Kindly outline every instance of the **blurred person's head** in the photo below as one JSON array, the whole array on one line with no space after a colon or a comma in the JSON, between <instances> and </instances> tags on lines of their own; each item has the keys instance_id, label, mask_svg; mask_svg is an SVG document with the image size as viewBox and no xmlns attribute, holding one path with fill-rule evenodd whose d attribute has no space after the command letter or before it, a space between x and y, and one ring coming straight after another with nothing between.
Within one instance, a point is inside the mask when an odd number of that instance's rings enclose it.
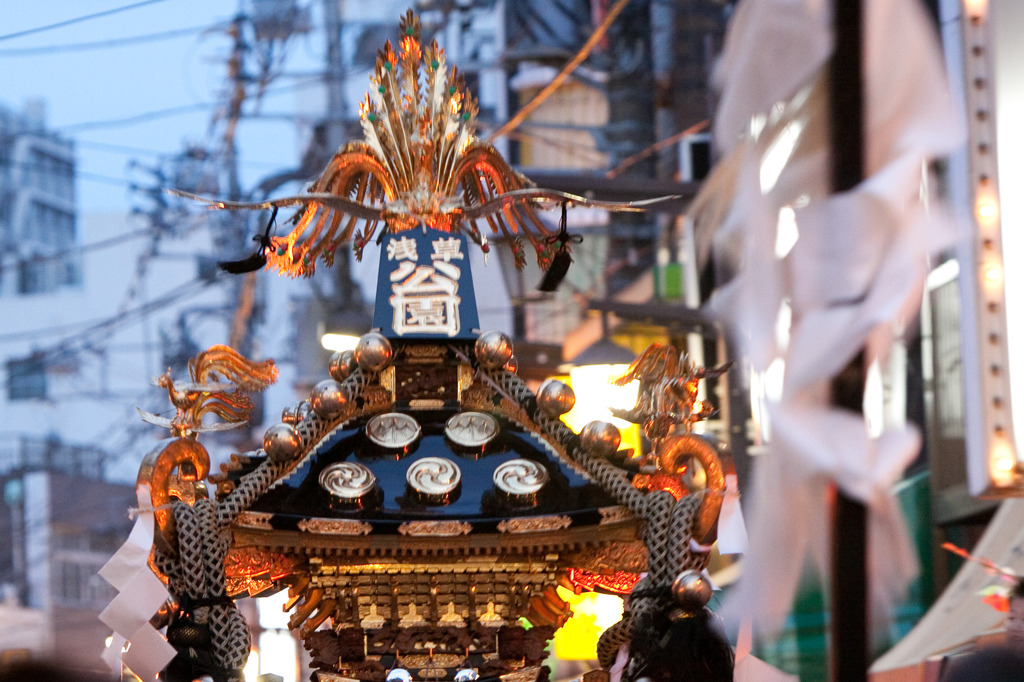
<instances>
[{"instance_id":1,"label":"blurred person's head","mask_svg":"<svg viewBox=\"0 0 1024 682\"><path fill-rule=\"evenodd\" d=\"M114 682L118 677L112 673L104 674L61 666L55 663L29 659L0 664L0 682Z\"/></svg>"},{"instance_id":2,"label":"blurred person's head","mask_svg":"<svg viewBox=\"0 0 1024 682\"><path fill-rule=\"evenodd\" d=\"M1024 651L1017 648L998 646L980 648L972 653L954 658L946 667L939 682L1018 682L1024 679Z\"/></svg>"}]
</instances>

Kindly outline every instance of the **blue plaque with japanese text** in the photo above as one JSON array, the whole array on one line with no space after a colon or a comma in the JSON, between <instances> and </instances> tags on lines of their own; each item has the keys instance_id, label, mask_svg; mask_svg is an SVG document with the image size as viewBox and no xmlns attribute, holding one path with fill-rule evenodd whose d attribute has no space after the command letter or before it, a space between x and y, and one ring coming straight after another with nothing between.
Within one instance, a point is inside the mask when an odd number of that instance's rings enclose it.
<instances>
[{"instance_id":1,"label":"blue plaque with japanese text","mask_svg":"<svg viewBox=\"0 0 1024 682\"><path fill-rule=\"evenodd\" d=\"M416 228L398 233L385 235L381 247L374 315L374 324L386 337L466 339L476 339L479 323L466 237L460 233L451 233L425 228Z\"/></svg>"}]
</instances>

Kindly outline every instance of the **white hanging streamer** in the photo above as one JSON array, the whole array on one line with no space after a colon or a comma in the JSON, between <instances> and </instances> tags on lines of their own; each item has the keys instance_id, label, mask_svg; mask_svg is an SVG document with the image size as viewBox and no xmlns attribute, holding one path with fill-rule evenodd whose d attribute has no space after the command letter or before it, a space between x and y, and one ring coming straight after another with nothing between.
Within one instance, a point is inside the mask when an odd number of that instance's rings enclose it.
<instances>
[{"instance_id":1,"label":"white hanging streamer","mask_svg":"<svg viewBox=\"0 0 1024 682\"><path fill-rule=\"evenodd\" d=\"M732 204L704 198L708 207L722 206L719 244L732 245L737 276L713 298L711 309L728 323L757 372L780 360L785 367L781 399L767 406L771 436L766 453L757 458L749 512L750 547L744 563L744 574L722 612L735 622L750 615L757 630L770 633L783 624L808 557L823 562L829 530L824 522L827 491L832 482L869 507L869 574L876 607L889 603L915 572L914 554L890 488L920 446L913 428L894 428L873 439L862 417L829 406L829 381L863 348L869 359L884 358L889 343L918 305L929 256L950 245L956 236L952 223L926 211L918 196L923 163L955 150L963 141L964 123L951 102L934 31L916 0L865 0L864 61L865 105L865 180L850 192L829 195L825 68L832 44L830 3L819 0L743 0L731 21L718 76L722 92L715 130L718 147L728 154L720 168L728 172L712 184L732 187ZM779 217L784 208L792 215L797 235L789 250L780 248ZM788 339L780 339L776 327L784 304L792 310Z\"/></svg>"},{"instance_id":2,"label":"white hanging streamer","mask_svg":"<svg viewBox=\"0 0 1024 682\"><path fill-rule=\"evenodd\" d=\"M116 674L121 672L122 663L144 680L153 680L174 656L176 651L148 621L170 595L161 581L148 566L148 559L153 546L155 523L149 485L139 484L136 491L138 508L133 510L136 520L128 539L98 572L100 576L118 590L118 594L98 617L114 631L112 643L103 654L104 660Z\"/></svg>"}]
</instances>

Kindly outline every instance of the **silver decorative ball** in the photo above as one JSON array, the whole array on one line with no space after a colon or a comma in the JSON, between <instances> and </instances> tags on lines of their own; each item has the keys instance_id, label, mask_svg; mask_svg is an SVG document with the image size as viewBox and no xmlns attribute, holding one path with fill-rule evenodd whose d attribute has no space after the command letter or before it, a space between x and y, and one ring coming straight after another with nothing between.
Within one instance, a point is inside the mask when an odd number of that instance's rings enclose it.
<instances>
[{"instance_id":1,"label":"silver decorative ball","mask_svg":"<svg viewBox=\"0 0 1024 682\"><path fill-rule=\"evenodd\" d=\"M329 374L336 381L341 382L350 376L353 370L357 367L352 350L337 351L331 356L329 364Z\"/></svg>"},{"instance_id":2,"label":"silver decorative ball","mask_svg":"<svg viewBox=\"0 0 1024 682\"><path fill-rule=\"evenodd\" d=\"M361 337L353 352L353 356L357 365L365 371L376 372L385 368L391 361L393 357L393 349L389 341L382 334L375 332L369 332Z\"/></svg>"},{"instance_id":3,"label":"silver decorative ball","mask_svg":"<svg viewBox=\"0 0 1024 682\"><path fill-rule=\"evenodd\" d=\"M403 668L395 668L388 672L386 679L386 682L412 682L413 678L409 671Z\"/></svg>"},{"instance_id":4,"label":"silver decorative ball","mask_svg":"<svg viewBox=\"0 0 1024 682\"><path fill-rule=\"evenodd\" d=\"M618 449L621 442L621 435L617 427L612 423L598 420L589 423L583 427L579 434L582 447L593 456L607 458L613 455Z\"/></svg>"},{"instance_id":5,"label":"silver decorative ball","mask_svg":"<svg viewBox=\"0 0 1024 682\"><path fill-rule=\"evenodd\" d=\"M281 420L284 424L294 425L300 422L302 417L300 416L298 406L285 407L282 411Z\"/></svg>"},{"instance_id":6,"label":"silver decorative ball","mask_svg":"<svg viewBox=\"0 0 1024 682\"><path fill-rule=\"evenodd\" d=\"M454 676L454 682L474 682L480 678L479 673L474 669L468 668L464 668L457 671Z\"/></svg>"},{"instance_id":7,"label":"silver decorative ball","mask_svg":"<svg viewBox=\"0 0 1024 682\"><path fill-rule=\"evenodd\" d=\"M348 393L340 383L332 379L327 379L316 384L310 395L310 404L314 412L321 417L328 419L338 416L344 409L348 402Z\"/></svg>"},{"instance_id":8,"label":"silver decorative ball","mask_svg":"<svg viewBox=\"0 0 1024 682\"><path fill-rule=\"evenodd\" d=\"M519 365L518 360L514 354L503 366L503 369L514 374L518 372Z\"/></svg>"},{"instance_id":9,"label":"silver decorative ball","mask_svg":"<svg viewBox=\"0 0 1024 682\"><path fill-rule=\"evenodd\" d=\"M537 392L537 404L543 412L551 416L556 417L569 412L575 406L575 395L573 389L565 383L556 379L547 379L540 386Z\"/></svg>"},{"instance_id":10,"label":"silver decorative ball","mask_svg":"<svg viewBox=\"0 0 1024 682\"><path fill-rule=\"evenodd\" d=\"M281 423L270 427L265 433L263 439L263 448L269 458L275 462L285 462L295 457L301 448L302 440L298 432L290 425Z\"/></svg>"},{"instance_id":11,"label":"silver decorative ball","mask_svg":"<svg viewBox=\"0 0 1024 682\"><path fill-rule=\"evenodd\" d=\"M676 603L686 612L695 612L703 608L709 601L712 595L712 587L709 580L702 576L700 572L691 569L682 572L674 580L671 587L672 595Z\"/></svg>"},{"instance_id":12,"label":"silver decorative ball","mask_svg":"<svg viewBox=\"0 0 1024 682\"><path fill-rule=\"evenodd\" d=\"M488 331L480 335L475 344L475 354L479 363L484 369L491 370L501 368L512 359L514 350L512 342L508 335L499 331Z\"/></svg>"}]
</instances>

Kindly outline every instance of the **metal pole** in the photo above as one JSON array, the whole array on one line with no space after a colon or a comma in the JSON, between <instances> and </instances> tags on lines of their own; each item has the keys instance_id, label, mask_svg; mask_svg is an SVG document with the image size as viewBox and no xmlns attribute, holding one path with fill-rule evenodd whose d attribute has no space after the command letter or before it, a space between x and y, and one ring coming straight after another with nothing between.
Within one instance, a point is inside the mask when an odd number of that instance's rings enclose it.
<instances>
[{"instance_id":1,"label":"metal pole","mask_svg":"<svg viewBox=\"0 0 1024 682\"><path fill-rule=\"evenodd\" d=\"M831 682L865 682L869 660L867 573L867 541L866 508L862 503L849 497L835 485L832 512L830 675ZM862 71L863 9L861 0L833 0L835 47L830 66L830 142L832 158L832 190L836 193L850 191L864 178L864 96ZM865 369L862 352L832 382L832 404L859 413L863 410Z\"/></svg>"}]
</instances>

